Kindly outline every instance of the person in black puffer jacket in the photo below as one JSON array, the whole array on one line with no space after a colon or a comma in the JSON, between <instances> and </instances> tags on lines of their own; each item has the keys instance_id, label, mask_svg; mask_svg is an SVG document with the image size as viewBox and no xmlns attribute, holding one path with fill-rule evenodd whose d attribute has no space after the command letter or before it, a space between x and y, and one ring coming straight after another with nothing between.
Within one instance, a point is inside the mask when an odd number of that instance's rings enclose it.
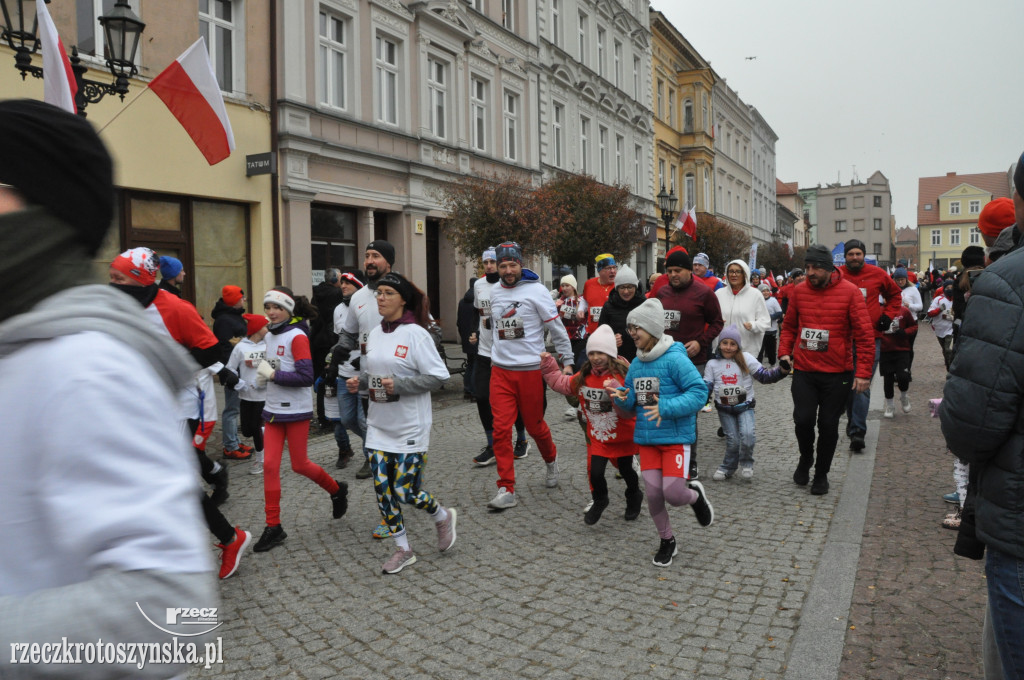
<instances>
[{"instance_id":1,"label":"person in black puffer jacket","mask_svg":"<svg viewBox=\"0 0 1024 680\"><path fill-rule=\"evenodd\" d=\"M211 313L213 320L213 332L218 341L219 361L226 365L236 343L247 335L247 323L242 315L245 311L245 299L244 292L239 286L227 285L222 288L222 294ZM238 426L240 414L240 397L237 391L226 386L224 393L224 407L221 420L224 457L232 459L248 459L252 454L252 448L242 444L238 437ZM220 383L225 386L224 378L220 377Z\"/></svg>"},{"instance_id":2,"label":"person in black puffer jacket","mask_svg":"<svg viewBox=\"0 0 1024 680\"><path fill-rule=\"evenodd\" d=\"M626 321L628 313L643 303L644 298L638 291L638 278L630 267L624 265L618 270L615 280L616 286L611 293L603 308L601 318L601 325L609 325L615 335L619 355L630 362L636 357L636 347L632 338L626 329Z\"/></svg>"},{"instance_id":3,"label":"person in black puffer jacket","mask_svg":"<svg viewBox=\"0 0 1024 680\"><path fill-rule=\"evenodd\" d=\"M325 370L327 356L338 339L333 326L334 313L338 305L344 301L344 294L341 288L341 272L336 268L327 268L325 272L325 280L314 286L311 301L320 315L310 323L310 343L313 360L315 379L319 379ZM334 424L328 421L325 413L324 400L326 392L325 384L320 380L316 393L316 406L317 422L322 430L334 432Z\"/></svg>"}]
</instances>

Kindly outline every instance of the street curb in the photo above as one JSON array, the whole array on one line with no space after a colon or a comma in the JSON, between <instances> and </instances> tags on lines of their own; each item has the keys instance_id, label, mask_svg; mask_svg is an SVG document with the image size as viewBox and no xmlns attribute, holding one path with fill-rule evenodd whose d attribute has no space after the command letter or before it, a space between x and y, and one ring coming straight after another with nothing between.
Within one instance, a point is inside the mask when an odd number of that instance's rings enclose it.
<instances>
[{"instance_id":1,"label":"street curb","mask_svg":"<svg viewBox=\"0 0 1024 680\"><path fill-rule=\"evenodd\" d=\"M807 598L804 603L784 677L788 680L832 680L838 678L843 652L869 500L879 433L879 420L868 418L864 454L851 454L838 501ZM877 411L882 403L882 390L872 390L870 410Z\"/></svg>"}]
</instances>

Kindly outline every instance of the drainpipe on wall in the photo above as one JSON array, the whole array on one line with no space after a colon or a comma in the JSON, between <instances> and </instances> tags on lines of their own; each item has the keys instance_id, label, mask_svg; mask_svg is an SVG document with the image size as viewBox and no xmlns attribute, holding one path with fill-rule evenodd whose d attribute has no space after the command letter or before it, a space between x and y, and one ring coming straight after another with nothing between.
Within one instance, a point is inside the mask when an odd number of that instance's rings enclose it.
<instances>
[{"instance_id":1,"label":"drainpipe on wall","mask_svg":"<svg viewBox=\"0 0 1024 680\"><path fill-rule=\"evenodd\" d=\"M277 33L277 0L272 0L269 4L270 36L270 73L271 77L270 90L271 142L271 151L275 160L275 171L271 174L272 208L273 265L274 273L274 286L282 286L281 240L279 174L278 113L278 89L277 52L278 48Z\"/></svg>"}]
</instances>

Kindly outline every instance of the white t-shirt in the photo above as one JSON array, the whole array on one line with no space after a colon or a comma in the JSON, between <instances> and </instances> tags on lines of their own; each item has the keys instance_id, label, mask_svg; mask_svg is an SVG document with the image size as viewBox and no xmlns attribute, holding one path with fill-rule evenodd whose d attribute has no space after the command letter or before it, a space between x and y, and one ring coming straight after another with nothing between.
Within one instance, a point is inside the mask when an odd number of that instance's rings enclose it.
<instances>
[{"instance_id":1,"label":"white t-shirt","mask_svg":"<svg viewBox=\"0 0 1024 680\"><path fill-rule=\"evenodd\" d=\"M246 387L239 391L240 400L258 402L265 401L266 393L266 386L257 387L257 372L256 368L261 360L265 359L266 353L266 344L262 340L258 343L254 343L248 338L243 338L233 347L227 366L231 370L235 372L241 380L245 381Z\"/></svg>"},{"instance_id":2,"label":"white t-shirt","mask_svg":"<svg viewBox=\"0 0 1024 680\"><path fill-rule=\"evenodd\" d=\"M370 449L394 453L413 453L424 452L428 449L432 418L431 393L386 395L379 383L382 378L397 378L430 375L445 381L451 376L436 349L434 340L426 330L415 324L403 324L390 333L386 333L379 324L371 331L367 344L367 351L361 362L361 373L367 377L370 398L367 419L366 447Z\"/></svg>"},{"instance_id":3,"label":"white t-shirt","mask_svg":"<svg viewBox=\"0 0 1024 680\"><path fill-rule=\"evenodd\" d=\"M368 284L355 292L350 299L348 313L343 321L342 331L356 335L358 346L359 355L351 354L349 359L353 359L357 356L364 356L370 332L380 326L381 318L379 313L374 291ZM365 396L366 392L360 391L361 396Z\"/></svg>"},{"instance_id":4,"label":"white t-shirt","mask_svg":"<svg viewBox=\"0 0 1024 680\"><path fill-rule=\"evenodd\" d=\"M490 303L492 284L482 277L476 280L474 284L474 306L478 311L479 316L478 333L478 354L487 358L491 358L492 337L490 326Z\"/></svg>"},{"instance_id":5,"label":"white t-shirt","mask_svg":"<svg viewBox=\"0 0 1024 680\"><path fill-rule=\"evenodd\" d=\"M334 332L339 335L344 331L344 322L350 314L349 305L345 303L340 303L335 307L334 318ZM338 372L339 376L346 378L354 377L358 374L358 370L354 369L351 362L355 355L357 354L353 353L348 360L339 365Z\"/></svg>"}]
</instances>

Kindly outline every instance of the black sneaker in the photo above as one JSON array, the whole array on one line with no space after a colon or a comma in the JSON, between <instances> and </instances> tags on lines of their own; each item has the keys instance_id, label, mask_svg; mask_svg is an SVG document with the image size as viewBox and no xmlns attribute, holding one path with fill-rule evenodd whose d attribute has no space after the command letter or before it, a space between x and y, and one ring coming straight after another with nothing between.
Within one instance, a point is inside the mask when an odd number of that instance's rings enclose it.
<instances>
[{"instance_id":1,"label":"black sneaker","mask_svg":"<svg viewBox=\"0 0 1024 680\"><path fill-rule=\"evenodd\" d=\"M344 449L339 449L337 462L336 463L336 468L343 469L347 467L353 455L351 448L346 448Z\"/></svg>"},{"instance_id":2,"label":"black sneaker","mask_svg":"<svg viewBox=\"0 0 1024 680\"><path fill-rule=\"evenodd\" d=\"M357 479L369 479L372 475L369 459L367 458L364 462L363 466L356 472L355 477Z\"/></svg>"},{"instance_id":3,"label":"black sneaker","mask_svg":"<svg viewBox=\"0 0 1024 680\"><path fill-rule=\"evenodd\" d=\"M699 524L704 527L711 525L714 519L714 513L713 508L707 498L703 485L697 481L689 481L688 487L697 492L698 496L692 507Z\"/></svg>"},{"instance_id":4,"label":"black sneaker","mask_svg":"<svg viewBox=\"0 0 1024 680\"><path fill-rule=\"evenodd\" d=\"M810 473L809 475L810 466L798 465L793 474L793 480L795 484L802 486L806 486L810 480Z\"/></svg>"},{"instance_id":5,"label":"black sneaker","mask_svg":"<svg viewBox=\"0 0 1024 680\"><path fill-rule=\"evenodd\" d=\"M698 467L695 461L691 460L689 471L689 480L695 480L699 479Z\"/></svg>"},{"instance_id":6,"label":"black sneaker","mask_svg":"<svg viewBox=\"0 0 1024 680\"><path fill-rule=\"evenodd\" d=\"M516 443L514 447L514 459L523 459L527 457L530 448L530 444L528 440L524 440Z\"/></svg>"},{"instance_id":7,"label":"black sneaker","mask_svg":"<svg viewBox=\"0 0 1024 680\"><path fill-rule=\"evenodd\" d=\"M641 512L641 508L643 497L643 492L638 488L633 492L627 490L625 495L626 499L626 510L624 516L625 521L633 521L637 519Z\"/></svg>"},{"instance_id":8,"label":"black sneaker","mask_svg":"<svg viewBox=\"0 0 1024 680\"><path fill-rule=\"evenodd\" d=\"M828 493L829 489L829 483L827 478L827 474L815 474L812 484L810 492L813 495L823 495Z\"/></svg>"},{"instance_id":9,"label":"black sneaker","mask_svg":"<svg viewBox=\"0 0 1024 680\"><path fill-rule=\"evenodd\" d=\"M478 455L472 459L474 464L481 467L495 464L496 461L492 447L489 445L484 447L483 447Z\"/></svg>"},{"instance_id":10,"label":"black sneaker","mask_svg":"<svg viewBox=\"0 0 1024 680\"><path fill-rule=\"evenodd\" d=\"M253 548L254 552L265 552L282 543L288 536L281 525L267 525L259 540Z\"/></svg>"},{"instance_id":11,"label":"black sneaker","mask_svg":"<svg viewBox=\"0 0 1024 680\"><path fill-rule=\"evenodd\" d=\"M850 450L856 453L861 453L865 447L865 439L863 433L855 433L850 436Z\"/></svg>"},{"instance_id":12,"label":"black sneaker","mask_svg":"<svg viewBox=\"0 0 1024 680\"><path fill-rule=\"evenodd\" d=\"M667 567L671 565L674 557L678 551L676 541L674 537L670 539L661 539L660 546L652 562L656 567Z\"/></svg>"},{"instance_id":13,"label":"black sneaker","mask_svg":"<svg viewBox=\"0 0 1024 680\"><path fill-rule=\"evenodd\" d=\"M603 499L595 499L589 510L585 513L584 518L585 524L590 525L596 524L599 520L603 512L609 506L609 501L607 497Z\"/></svg>"},{"instance_id":14,"label":"black sneaker","mask_svg":"<svg viewBox=\"0 0 1024 680\"><path fill-rule=\"evenodd\" d=\"M343 517L347 510L347 483L341 481L335 480L340 487L336 493L331 495L332 507L332 513L334 520Z\"/></svg>"},{"instance_id":15,"label":"black sneaker","mask_svg":"<svg viewBox=\"0 0 1024 680\"><path fill-rule=\"evenodd\" d=\"M219 506L225 502L229 497L228 486L228 471L226 465L221 465L220 471L212 474L212 481L213 491L211 499L215 506Z\"/></svg>"},{"instance_id":16,"label":"black sneaker","mask_svg":"<svg viewBox=\"0 0 1024 680\"><path fill-rule=\"evenodd\" d=\"M724 429L723 427L719 427L717 431L717 435L720 439L725 437Z\"/></svg>"}]
</instances>

